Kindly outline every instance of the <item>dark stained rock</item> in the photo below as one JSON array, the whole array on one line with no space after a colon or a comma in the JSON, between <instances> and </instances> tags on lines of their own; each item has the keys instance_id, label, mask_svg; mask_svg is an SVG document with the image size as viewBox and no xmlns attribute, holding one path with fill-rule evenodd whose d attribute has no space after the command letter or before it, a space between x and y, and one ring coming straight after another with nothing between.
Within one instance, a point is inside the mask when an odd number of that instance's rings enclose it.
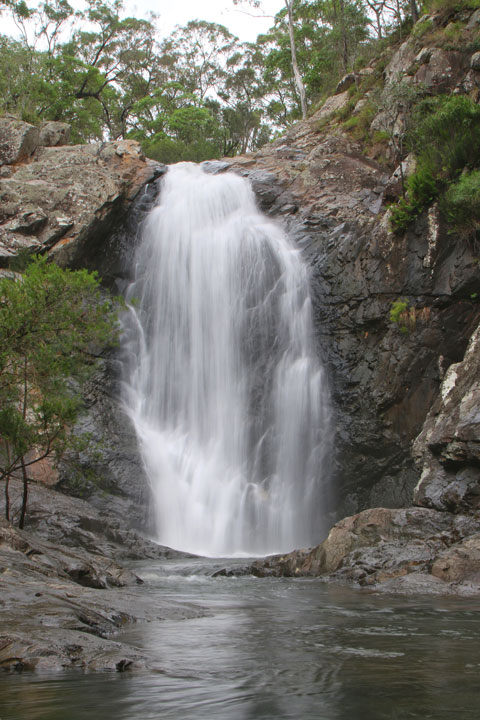
<instances>
[{"instance_id":1,"label":"dark stained rock","mask_svg":"<svg viewBox=\"0 0 480 720\"><path fill-rule=\"evenodd\" d=\"M153 531L153 519L151 515L150 488L139 451L137 437L132 423L121 404L121 367L119 357L114 354L102 362L102 366L87 384L84 391L85 411L77 422L75 433L80 437L87 435L95 439L88 450L66 456L60 466L57 487L62 492L88 500L98 510L125 518L126 527L140 529L146 532Z\"/></svg>"},{"instance_id":2,"label":"dark stained rock","mask_svg":"<svg viewBox=\"0 0 480 720\"><path fill-rule=\"evenodd\" d=\"M432 48L430 52L428 62L421 65L414 77L414 82L427 88L433 92L442 92L453 91L462 80L468 71L469 65L469 61L468 56L460 52L444 50L440 48Z\"/></svg>"},{"instance_id":3,"label":"dark stained rock","mask_svg":"<svg viewBox=\"0 0 480 720\"><path fill-rule=\"evenodd\" d=\"M128 585L140 584L140 580L129 571L116 564L111 557L107 557L97 552L91 555L81 547L76 547L75 550L40 539L37 535L19 531L2 521L0 528L0 547L6 547L23 554L24 558L17 558L17 567L24 562L29 569L36 568L39 573L44 575L53 574L60 578L69 578L82 586L100 589L111 587L122 587Z\"/></svg>"},{"instance_id":4,"label":"dark stained rock","mask_svg":"<svg viewBox=\"0 0 480 720\"><path fill-rule=\"evenodd\" d=\"M318 348L328 370L332 392L337 451L334 468L338 518L372 506L396 507L409 505L419 476L411 456L411 447L438 393L442 375L450 364L462 361L468 341L480 318L480 307L471 298L480 284L480 269L472 246L448 233L435 207L404 236L394 235L389 228L388 212L382 202L392 177L373 161L363 157L357 145L339 132L332 136L317 128L315 117L292 128L286 136L255 154L230 160L230 169L250 177L261 207L281 221L311 265L311 287ZM404 331L389 319L392 303L405 298L409 306L409 322Z\"/></svg>"},{"instance_id":5,"label":"dark stained rock","mask_svg":"<svg viewBox=\"0 0 480 720\"><path fill-rule=\"evenodd\" d=\"M335 89L335 94L341 93L349 89L355 83L356 79L355 73L348 73L340 80Z\"/></svg>"},{"instance_id":6,"label":"dark stained rock","mask_svg":"<svg viewBox=\"0 0 480 720\"><path fill-rule=\"evenodd\" d=\"M129 527L141 528L145 533L153 529L152 507L150 487L139 451L137 438L133 425L122 404L122 352L118 349L105 351L99 368L84 388L84 411L80 417L74 431L78 436L89 436L94 439L89 451L74 453L64 459L60 465L57 488L63 492L86 499L100 510L125 518ZM93 255L84 254L84 263L101 274L103 284L116 293L123 293L129 283L136 243L139 236L138 228L154 203L159 189L160 180L148 184L134 199L126 220L113 230ZM155 174L159 175L167 169L158 167Z\"/></svg>"},{"instance_id":7,"label":"dark stained rock","mask_svg":"<svg viewBox=\"0 0 480 720\"><path fill-rule=\"evenodd\" d=\"M40 483L30 483L25 529L30 532L40 541L45 541L61 547L100 555L118 561L151 558L170 558L185 557L189 555L160 546L133 528L128 514L133 512L128 499L123 503L114 496L110 497L104 491L105 503L98 509L91 502L59 492ZM15 523L18 519L22 489L18 481L11 480L10 486L11 518ZM0 515L4 517L4 492L0 498Z\"/></svg>"}]
</instances>

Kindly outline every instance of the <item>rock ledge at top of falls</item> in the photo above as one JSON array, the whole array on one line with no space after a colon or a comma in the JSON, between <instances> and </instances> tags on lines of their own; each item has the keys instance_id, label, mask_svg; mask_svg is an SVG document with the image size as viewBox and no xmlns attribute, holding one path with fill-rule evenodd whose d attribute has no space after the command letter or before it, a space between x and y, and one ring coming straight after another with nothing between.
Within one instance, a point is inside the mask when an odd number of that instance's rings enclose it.
<instances>
[{"instance_id":1,"label":"rock ledge at top of falls","mask_svg":"<svg viewBox=\"0 0 480 720\"><path fill-rule=\"evenodd\" d=\"M7 267L10 260L21 251L49 252L59 264L73 266L88 264L103 240L124 217L133 200L149 181L162 172L158 164L145 158L138 143L129 140L83 145L61 145L69 138L68 127L61 123L45 123L40 129L9 117L0 119L0 266Z\"/></svg>"}]
</instances>

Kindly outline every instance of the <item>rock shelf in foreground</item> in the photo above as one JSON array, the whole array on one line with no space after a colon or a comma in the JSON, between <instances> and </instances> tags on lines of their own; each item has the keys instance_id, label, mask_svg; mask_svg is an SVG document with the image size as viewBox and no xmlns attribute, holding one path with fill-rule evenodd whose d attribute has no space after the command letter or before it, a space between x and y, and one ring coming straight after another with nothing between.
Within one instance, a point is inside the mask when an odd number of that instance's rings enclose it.
<instances>
[{"instance_id":1,"label":"rock shelf in foreground","mask_svg":"<svg viewBox=\"0 0 480 720\"><path fill-rule=\"evenodd\" d=\"M132 647L116 641L115 634L128 623L167 619L185 619L204 615L204 608L168 601L152 606L139 578L121 563L132 559L157 558L182 555L147 540L131 529L125 529L118 519L98 511L86 502L38 485L32 485L27 530L20 531L4 520L0 520L0 609L2 620L0 635L0 671L34 670L43 672L79 668L85 670L113 670L120 671L143 668L150 663L148 656ZM21 489L12 482L11 498L14 507Z\"/></svg>"}]
</instances>

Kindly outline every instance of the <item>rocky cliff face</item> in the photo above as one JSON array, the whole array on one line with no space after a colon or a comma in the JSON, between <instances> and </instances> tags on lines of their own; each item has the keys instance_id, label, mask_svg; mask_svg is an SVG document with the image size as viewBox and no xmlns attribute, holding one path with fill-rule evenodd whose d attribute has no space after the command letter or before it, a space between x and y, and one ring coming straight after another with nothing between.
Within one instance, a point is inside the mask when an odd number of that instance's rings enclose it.
<instances>
[{"instance_id":1,"label":"rocky cliff face","mask_svg":"<svg viewBox=\"0 0 480 720\"><path fill-rule=\"evenodd\" d=\"M310 263L318 347L329 372L337 431L334 479L337 491L336 516L355 516L336 525L321 549L280 559L289 574L322 572L368 584L391 580L395 589L414 572L443 589L464 578L466 591L477 582L480 419L478 373L480 267L477 247L450 232L435 205L400 236L390 231L388 204L399 192L399 171L357 143L334 116L349 104L349 86L357 80L348 76L314 116L292 128L283 138L254 154L205 165L212 172L232 171L249 176L261 207L285 226ZM135 143L112 143L80 147L39 147L42 135L17 123L5 142L5 123L0 125L1 256L5 265L22 248L48 251L61 263L99 268L109 286L123 286L126 260L134 242L137 220L151 203L155 188L142 195L141 188L165 170L145 161ZM91 469L100 481L101 493L88 486L86 494L103 511L109 503L138 523L148 493L134 438L118 409L115 373L109 369L88 392L90 410L83 423L90 432L108 437L101 459L80 458L80 470ZM477 101L480 94L480 63L471 41L480 26L479 11L458 19L466 43L452 51L444 43L452 16L423 18L418 32L389 53L380 82L386 84L402 76L408 83L420 82L432 91L466 92ZM390 319L390 309L399 299L407 304L401 326ZM71 469L63 473L63 487L72 492ZM368 77L379 71L373 65L358 74ZM458 557L470 558L460 574ZM136 196L136 213L125 219ZM399 511L413 502L424 507ZM51 128L43 137L57 137ZM371 124L382 123L378 113ZM352 113L361 111L361 99Z\"/></svg>"},{"instance_id":2,"label":"rocky cliff face","mask_svg":"<svg viewBox=\"0 0 480 720\"><path fill-rule=\"evenodd\" d=\"M478 249L449 231L436 206L420 217L407 233L398 236L390 230L388 204L399 191L399 171L364 154L361 144L353 140L340 123L326 122L349 103L348 87L356 80L348 75L319 111L306 122L296 125L286 136L257 153L227 162L228 169L250 176L262 208L283 222L310 261L318 344L330 373L337 427L336 485L340 516L373 506L397 507L410 504L418 474L410 449L439 393L440 385L449 366L462 361L470 338L480 321ZM480 14L466 11L460 18L453 13L423 18L416 33L394 49L379 81L383 86L400 79L410 84L421 83L429 92L448 91L469 93L476 101L480 95L480 75L471 42L478 30ZM444 48L452 19L462 28L462 42L455 53ZM403 328L390 320L391 305L402 299L409 306ZM382 123L382 110L372 119L372 128ZM371 66L358 74L370 75L379 71Z\"/></svg>"},{"instance_id":3,"label":"rocky cliff face","mask_svg":"<svg viewBox=\"0 0 480 720\"><path fill-rule=\"evenodd\" d=\"M68 129L61 123L47 123L40 129L13 118L2 118L0 122L0 265L5 268L20 251L49 252L59 264L73 266L97 266L108 237L124 222L133 200L159 172L157 164L145 159L137 143L128 141L69 146L62 143L68 140Z\"/></svg>"},{"instance_id":4,"label":"rocky cliff face","mask_svg":"<svg viewBox=\"0 0 480 720\"><path fill-rule=\"evenodd\" d=\"M281 218L309 258L318 343L330 373L337 427L337 480L343 514L379 504L392 507L408 504L418 477L409 451L439 390L440 382L449 365L462 360L469 339L480 318L480 308L472 297L479 285L480 277L475 250L466 243L449 236L434 210L419 220L413 229L400 238L389 231L386 208L380 203L390 179L383 169L359 155L359 148L343 135L325 138L312 128L298 139L294 134L290 151L285 143L245 160L235 160L229 167L250 175L264 208ZM401 299L408 301L409 318L407 333L389 319L392 304ZM324 163L315 163L324 154Z\"/></svg>"},{"instance_id":5,"label":"rocky cliff face","mask_svg":"<svg viewBox=\"0 0 480 720\"><path fill-rule=\"evenodd\" d=\"M22 252L47 253L60 265L98 270L105 286L120 292L137 228L145 212L151 205L156 192L155 180L165 169L144 157L137 142L98 143L86 146L68 146L69 127L61 123L48 122L38 128L13 118L2 118L0 122L0 267L8 268ZM65 462L56 473L49 466L49 483L56 482L66 492L88 498L105 512L116 511L120 517L127 517L131 526L147 528L148 486L139 455L134 431L119 405L118 364L114 353L105 356L102 367L85 390L86 411L77 428L78 433L89 433L98 446L94 455L82 454Z\"/></svg>"},{"instance_id":6,"label":"rocky cliff face","mask_svg":"<svg viewBox=\"0 0 480 720\"><path fill-rule=\"evenodd\" d=\"M260 575L322 575L396 592L478 593L480 585L480 464L479 307L480 271L477 247L451 232L436 206L429 208L403 236L390 232L387 203L398 193L398 170L392 174L364 155L338 123L325 132L324 118L349 102L344 82L316 115L257 156L235 159L229 167L251 177L263 206L288 226L310 260L319 342L330 372L337 423L337 476L341 514L358 513L337 523L320 546L254 564L245 570ZM451 13L422 19L425 26L396 49L384 71L383 84L403 77L407 83L421 82L430 91L466 93L478 102L480 91L478 55L469 43L478 31L480 12L459 14ZM451 20L465 41L454 51L445 47L445 36L452 32ZM401 326L389 318L393 302L406 302ZM394 509L414 504L421 508Z\"/></svg>"},{"instance_id":7,"label":"rocky cliff face","mask_svg":"<svg viewBox=\"0 0 480 720\"><path fill-rule=\"evenodd\" d=\"M416 439L413 448L413 454L421 474L414 496L414 502L419 505L452 512L478 511L480 507L480 325L473 334L462 362L450 365L446 373L437 398L426 419L422 431Z\"/></svg>"}]
</instances>

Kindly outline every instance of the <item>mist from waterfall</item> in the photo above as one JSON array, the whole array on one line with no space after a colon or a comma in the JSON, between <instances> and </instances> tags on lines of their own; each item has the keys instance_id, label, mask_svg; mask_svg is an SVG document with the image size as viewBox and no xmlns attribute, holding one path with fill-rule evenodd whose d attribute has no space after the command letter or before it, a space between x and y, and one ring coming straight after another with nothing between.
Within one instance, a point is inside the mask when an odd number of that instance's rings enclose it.
<instances>
[{"instance_id":1,"label":"mist from waterfall","mask_svg":"<svg viewBox=\"0 0 480 720\"><path fill-rule=\"evenodd\" d=\"M328 391L324 373L314 348L307 269L298 250L293 247L280 227L258 211L249 181L234 174L207 174L199 166L183 163L170 168L163 181L159 201L146 220L135 260L135 278L128 292L129 310L124 325L125 368L124 400L137 432L143 459L152 488L159 543L205 556L263 555L311 545L321 539L322 502L327 490L330 438Z\"/></svg>"}]
</instances>

